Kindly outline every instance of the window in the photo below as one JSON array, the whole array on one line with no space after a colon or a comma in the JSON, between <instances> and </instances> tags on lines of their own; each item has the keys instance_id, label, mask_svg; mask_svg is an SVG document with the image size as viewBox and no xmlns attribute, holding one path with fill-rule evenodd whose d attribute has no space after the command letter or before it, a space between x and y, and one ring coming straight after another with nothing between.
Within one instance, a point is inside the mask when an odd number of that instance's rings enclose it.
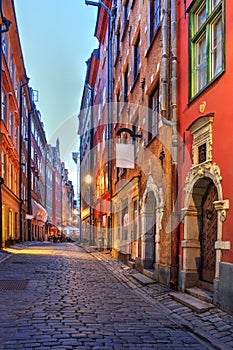
<instances>
[{"instance_id":1,"label":"window","mask_svg":"<svg viewBox=\"0 0 233 350\"><path fill-rule=\"evenodd\" d=\"M116 122L119 123L120 111L120 90L117 91L116 100L117 101L116 108L116 115L117 119L116 117Z\"/></svg>"},{"instance_id":2,"label":"window","mask_svg":"<svg viewBox=\"0 0 233 350\"><path fill-rule=\"evenodd\" d=\"M133 202L133 238L132 236L133 240L133 241L137 241L137 225L138 209L138 202L139 201L135 200Z\"/></svg>"},{"instance_id":3,"label":"window","mask_svg":"<svg viewBox=\"0 0 233 350\"><path fill-rule=\"evenodd\" d=\"M124 102L128 101L127 100L128 94L128 65L124 73L124 96L123 94L124 98Z\"/></svg>"},{"instance_id":4,"label":"window","mask_svg":"<svg viewBox=\"0 0 233 350\"><path fill-rule=\"evenodd\" d=\"M9 162L8 167L8 187L11 189L13 189L13 167L11 163L12 162Z\"/></svg>"},{"instance_id":5,"label":"window","mask_svg":"<svg viewBox=\"0 0 233 350\"><path fill-rule=\"evenodd\" d=\"M6 157L4 151L2 151L1 154L1 177L5 178L3 177L5 177L6 165Z\"/></svg>"},{"instance_id":6,"label":"window","mask_svg":"<svg viewBox=\"0 0 233 350\"><path fill-rule=\"evenodd\" d=\"M136 160L138 153L137 155L138 151L138 146L139 142L138 137L133 137L132 142L133 140L134 148L134 152L135 158ZM138 126L139 122L139 118L137 115L137 117L134 121L132 126L132 130L134 134L138 134Z\"/></svg>"},{"instance_id":7,"label":"window","mask_svg":"<svg viewBox=\"0 0 233 350\"><path fill-rule=\"evenodd\" d=\"M159 112L159 85L157 85L155 89L151 95L149 97L148 119L148 142L152 140L158 133Z\"/></svg>"},{"instance_id":8,"label":"window","mask_svg":"<svg viewBox=\"0 0 233 350\"><path fill-rule=\"evenodd\" d=\"M154 38L160 23L160 15L161 11L160 0L150 0L149 17L149 43L151 43Z\"/></svg>"},{"instance_id":9,"label":"window","mask_svg":"<svg viewBox=\"0 0 233 350\"><path fill-rule=\"evenodd\" d=\"M122 204L122 238L123 240L127 240L128 238L128 231L129 221L128 204L128 200L124 200Z\"/></svg>"},{"instance_id":10,"label":"window","mask_svg":"<svg viewBox=\"0 0 233 350\"><path fill-rule=\"evenodd\" d=\"M201 163L206 161L207 160L206 153L206 143L203 144L199 146L198 147L198 162Z\"/></svg>"},{"instance_id":11,"label":"window","mask_svg":"<svg viewBox=\"0 0 233 350\"><path fill-rule=\"evenodd\" d=\"M119 28L116 34L115 49L115 53L116 57L117 57L120 51L120 31Z\"/></svg>"},{"instance_id":12,"label":"window","mask_svg":"<svg viewBox=\"0 0 233 350\"><path fill-rule=\"evenodd\" d=\"M14 73L15 69L13 59L13 57L11 57L10 62L9 69L11 80L14 87Z\"/></svg>"},{"instance_id":13,"label":"window","mask_svg":"<svg viewBox=\"0 0 233 350\"><path fill-rule=\"evenodd\" d=\"M11 208L9 211L9 230L8 237L11 239L15 238L14 237L14 225L13 216L13 212Z\"/></svg>"},{"instance_id":14,"label":"window","mask_svg":"<svg viewBox=\"0 0 233 350\"><path fill-rule=\"evenodd\" d=\"M129 14L130 6L130 1L128 0L126 0L124 6L124 27L126 26Z\"/></svg>"},{"instance_id":15,"label":"window","mask_svg":"<svg viewBox=\"0 0 233 350\"><path fill-rule=\"evenodd\" d=\"M136 79L139 73L140 69L140 33L137 38L136 42L133 48L133 74L134 80Z\"/></svg>"},{"instance_id":16,"label":"window","mask_svg":"<svg viewBox=\"0 0 233 350\"><path fill-rule=\"evenodd\" d=\"M107 130L103 129L102 134L102 150L106 149L105 148L106 133L106 131Z\"/></svg>"},{"instance_id":17,"label":"window","mask_svg":"<svg viewBox=\"0 0 233 350\"><path fill-rule=\"evenodd\" d=\"M105 191L104 186L105 188L104 183L104 172L105 171L101 170L99 178L99 191L100 195L104 194L104 189Z\"/></svg>"},{"instance_id":18,"label":"window","mask_svg":"<svg viewBox=\"0 0 233 350\"><path fill-rule=\"evenodd\" d=\"M5 95L4 91L2 91L2 118L5 124L7 123L7 115L6 100L6 93Z\"/></svg>"},{"instance_id":19,"label":"window","mask_svg":"<svg viewBox=\"0 0 233 350\"><path fill-rule=\"evenodd\" d=\"M208 162L212 161L212 126L214 115L215 114L209 114L199 118L186 129L191 133L191 134L193 138L192 145L192 149L193 165L198 167L201 163Z\"/></svg>"},{"instance_id":20,"label":"window","mask_svg":"<svg viewBox=\"0 0 233 350\"><path fill-rule=\"evenodd\" d=\"M2 37L2 50L6 59L7 59L7 39L6 34L3 34Z\"/></svg>"},{"instance_id":21,"label":"window","mask_svg":"<svg viewBox=\"0 0 233 350\"><path fill-rule=\"evenodd\" d=\"M197 6L193 7L190 13L190 75L191 79L190 90L190 98L194 97L201 90L210 82L222 72L224 68L223 48L223 23L222 0L203 0L199 1Z\"/></svg>"},{"instance_id":22,"label":"window","mask_svg":"<svg viewBox=\"0 0 233 350\"><path fill-rule=\"evenodd\" d=\"M15 170L13 173L13 190L16 195L17 192L17 173Z\"/></svg>"},{"instance_id":23,"label":"window","mask_svg":"<svg viewBox=\"0 0 233 350\"><path fill-rule=\"evenodd\" d=\"M12 139L13 135L13 116L12 112L10 112L9 119L9 135Z\"/></svg>"},{"instance_id":24,"label":"window","mask_svg":"<svg viewBox=\"0 0 233 350\"><path fill-rule=\"evenodd\" d=\"M15 125L15 129L14 142L15 147L18 149L19 145L19 130L18 126Z\"/></svg>"}]
</instances>

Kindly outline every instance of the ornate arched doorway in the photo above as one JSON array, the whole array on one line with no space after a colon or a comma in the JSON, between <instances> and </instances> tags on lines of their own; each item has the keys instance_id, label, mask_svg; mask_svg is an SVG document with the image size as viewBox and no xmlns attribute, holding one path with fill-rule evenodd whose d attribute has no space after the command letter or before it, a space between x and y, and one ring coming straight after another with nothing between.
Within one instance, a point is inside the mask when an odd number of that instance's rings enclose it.
<instances>
[{"instance_id":1,"label":"ornate arched doorway","mask_svg":"<svg viewBox=\"0 0 233 350\"><path fill-rule=\"evenodd\" d=\"M184 233L184 238L181 243L182 247L182 264L179 281L180 287L184 290L185 288L199 285L202 287L209 289L210 284L212 284L214 291L217 286L219 278L219 266L221 259L221 251L225 246L222 241L222 223L226 217L226 211L229 207L229 201L222 198L222 191L220 170L218 166L210 162L192 168L187 177L185 183L185 193L183 213Z\"/></svg>"},{"instance_id":2,"label":"ornate arched doorway","mask_svg":"<svg viewBox=\"0 0 233 350\"><path fill-rule=\"evenodd\" d=\"M153 176L149 173L148 177L145 191L143 195L141 211L140 212L142 228L142 233L141 256L143 268L148 269L155 269L159 262L160 238L161 222L162 222L164 207L164 196L162 188L158 188L154 181Z\"/></svg>"}]
</instances>

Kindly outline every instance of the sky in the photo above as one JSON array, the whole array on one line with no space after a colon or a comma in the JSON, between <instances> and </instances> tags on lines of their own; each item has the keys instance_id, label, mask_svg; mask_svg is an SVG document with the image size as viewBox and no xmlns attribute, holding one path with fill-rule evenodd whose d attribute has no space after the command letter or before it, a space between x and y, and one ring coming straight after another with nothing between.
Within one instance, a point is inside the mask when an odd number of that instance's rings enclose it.
<instances>
[{"instance_id":1,"label":"sky","mask_svg":"<svg viewBox=\"0 0 233 350\"><path fill-rule=\"evenodd\" d=\"M36 103L37 108L40 112L47 138L47 142L55 146L56 138L59 137L60 145L61 157L69 171L69 178L73 183L76 191L76 180L77 176L75 163L72 159L72 152L77 151L77 147L78 137L77 133L78 127L78 115L80 107L86 71L86 62L93 50L99 46L94 34L97 11L97 7L85 6L85 0L14 0L17 21L20 39L27 75L30 79L28 85L39 92L39 99Z\"/></svg>"}]
</instances>

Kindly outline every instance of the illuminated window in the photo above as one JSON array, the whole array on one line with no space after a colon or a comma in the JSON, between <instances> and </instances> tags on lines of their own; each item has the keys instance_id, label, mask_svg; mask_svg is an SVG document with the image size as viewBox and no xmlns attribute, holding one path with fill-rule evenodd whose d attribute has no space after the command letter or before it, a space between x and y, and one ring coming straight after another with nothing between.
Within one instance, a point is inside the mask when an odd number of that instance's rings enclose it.
<instances>
[{"instance_id":1,"label":"illuminated window","mask_svg":"<svg viewBox=\"0 0 233 350\"><path fill-rule=\"evenodd\" d=\"M3 177L5 177L6 165L6 157L4 151L2 151L1 154L1 177L5 178Z\"/></svg>"}]
</instances>

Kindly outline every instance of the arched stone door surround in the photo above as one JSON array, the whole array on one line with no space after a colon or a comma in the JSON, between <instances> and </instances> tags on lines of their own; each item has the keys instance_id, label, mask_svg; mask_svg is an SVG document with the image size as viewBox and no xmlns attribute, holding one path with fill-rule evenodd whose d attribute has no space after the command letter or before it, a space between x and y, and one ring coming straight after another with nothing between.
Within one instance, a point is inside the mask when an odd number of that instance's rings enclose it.
<instances>
[{"instance_id":1,"label":"arched stone door surround","mask_svg":"<svg viewBox=\"0 0 233 350\"><path fill-rule=\"evenodd\" d=\"M152 175L149 174L147 182L146 189L143 195L141 211L142 235L142 255L143 265L145 269L155 269L158 267L159 259L160 233L162 217L163 217L164 206L163 191L161 187L160 190L154 182Z\"/></svg>"},{"instance_id":2,"label":"arched stone door surround","mask_svg":"<svg viewBox=\"0 0 233 350\"><path fill-rule=\"evenodd\" d=\"M180 273L180 285L183 289L197 285L199 278L198 272L200 265L200 241L199 236L202 223L202 203L207 189L211 182L215 185L217 193L217 200L213 203L214 207L217 212L217 241L215 242L216 258L214 288L215 290L219 276L219 266L221 258L221 249L227 249L227 242L222 242L222 223L226 217L226 211L229 207L229 201L222 198L221 176L219 167L211 162L207 162L197 166L193 166L186 179L185 184L185 193L183 213L184 233L184 240L182 241L183 257L182 269Z\"/></svg>"}]
</instances>

